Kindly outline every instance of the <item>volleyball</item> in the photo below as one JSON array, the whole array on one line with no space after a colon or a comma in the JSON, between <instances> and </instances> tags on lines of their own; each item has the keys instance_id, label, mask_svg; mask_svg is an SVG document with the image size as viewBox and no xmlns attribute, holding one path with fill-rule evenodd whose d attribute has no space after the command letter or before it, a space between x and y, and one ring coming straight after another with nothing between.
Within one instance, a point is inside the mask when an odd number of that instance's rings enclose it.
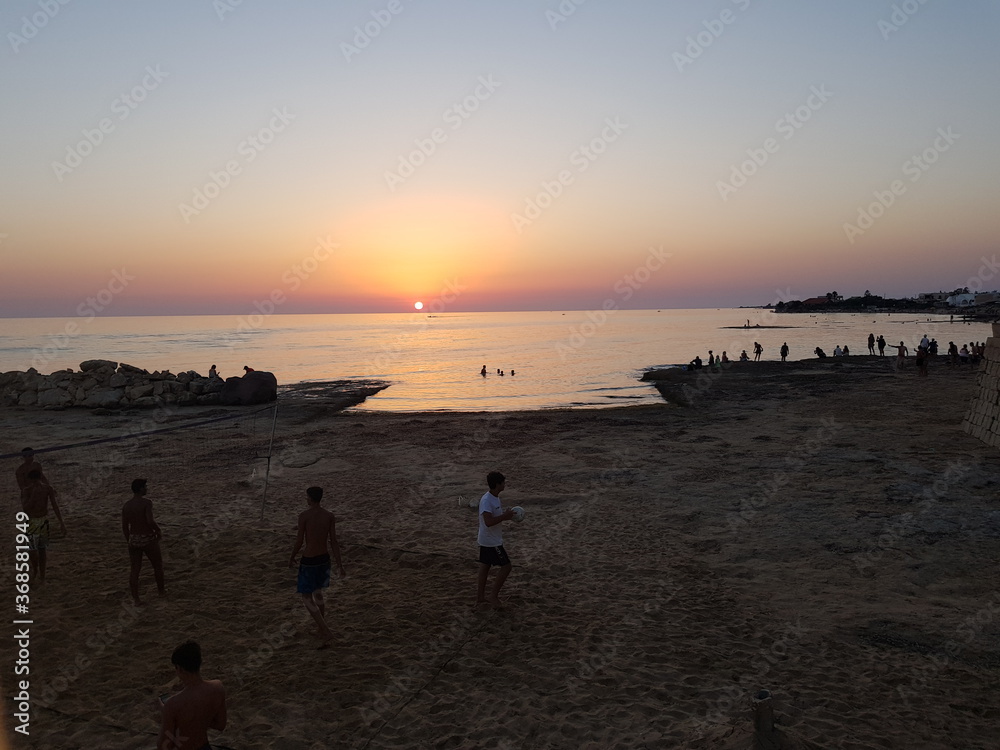
<instances>
[{"instance_id":1,"label":"volleyball","mask_svg":"<svg viewBox=\"0 0 1000 750\"><path fill-rule=\"evenodd\" d=\"M511 509L513 514L513 518L516 522L520 522L524 520L525 516L525 511L521 506L516 506Z\"/></svg>"}]
</instances>

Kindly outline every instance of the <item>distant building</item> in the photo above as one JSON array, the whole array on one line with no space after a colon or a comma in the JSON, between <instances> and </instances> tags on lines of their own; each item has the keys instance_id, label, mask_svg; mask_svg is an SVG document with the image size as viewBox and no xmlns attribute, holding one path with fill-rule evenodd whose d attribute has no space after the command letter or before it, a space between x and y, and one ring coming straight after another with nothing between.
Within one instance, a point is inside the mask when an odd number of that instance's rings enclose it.
<instances>
[{"instance_id":1,"label":"distant building","mask_svg":"<svg viewBox=\"0 0 1000 750\"><path fill-rule=\"evenodd\" d=\"M802 301L802 305L817 305L826 304L831 301L826 296L820 297L809 298Z\"/></svg>"},{"instance_id":2,"label":"distant building","mask_svg":"<svg viewBox=\"0 0 1000 750\"><path fill-rule=\"evenodd\" d=\"M950 292L937 292L933 293L919 293L917 299L920 302L933 302L946 301L953 294Z\"/></svg>"},{"instance_id":3,"label":"distant building","mask_svg":"<svg viewBox=\"0 0 1000 750\"><path fill-rule=\"evenodd\" d=\"M967 293L949 296L947 299L947 304L952 307L968 307L993 303L1000 301L1000 293L995 292L971 293Z\"/></svg>"}]
</instances>

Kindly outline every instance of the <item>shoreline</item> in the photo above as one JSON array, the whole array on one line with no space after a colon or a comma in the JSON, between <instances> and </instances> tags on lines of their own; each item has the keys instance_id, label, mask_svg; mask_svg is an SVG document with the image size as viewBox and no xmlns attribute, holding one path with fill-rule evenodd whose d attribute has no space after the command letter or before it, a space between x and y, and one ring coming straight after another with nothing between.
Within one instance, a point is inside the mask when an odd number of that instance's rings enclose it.
<instances>
[{"instance_id":1,"label":"shoreline","mask_svg":"<svg viewBox=\"0 0 1000 750\"><path fill-rule=\"evenodd\" d=\"M149 471L157 519L163 528L169 600L151 599L122 632L108 635L127 589L127 567L114 511L124 499L114 487L84 504L62 492L69 537L53 541L47 587L32 595L34 695L53 698L32 720L33 740L68 747L103 744L129 749L147 747L156 727L142 700L170 688L169 652L194 633L206 652L205 677L222 679L229 693L229 728L211 742L241 748L307 746L319 740L345 747L436 746L457 735L479 745L493 738L539 747L624 746L742 748L752 740L752 720L744 703L755 689L769 688L782 732L791 748L831 747L841 743L889 747L986 748L995 742L995 685L1000 676L1000 599L982 572L998 564L1000 456L960 430L977 372L932 365L929 377L831 365L826 369L761 362L713 380L692 408L654 405L524 411L391 413L342 410L304 401L279 412L265 518L260 520L260 480L223 430L158 442L135 454L136 470ZM349 578L331 587L327 608L338 640L320 656L286 564L303 487L327 485ZM525 523L505 525L504 540L515 567L504 590L506 609L495 613L474 610L476 513L455 501L481 496L485 471L496 468L508 475L504 504L525 507ZM0 410L0 426L17 447L47 431L93 433L90 414ZM58 490L86 460L52 455L41 460ZM90 664L53 696L44 692L81 653ZM501 701L504 712L469 712L472 701ZM307 694L296 677L307 670L316 677ZM144 566L141 588L149 595L152 576ZM100 652L86 644L99 635Z\"/></svg>"}]
</instances>

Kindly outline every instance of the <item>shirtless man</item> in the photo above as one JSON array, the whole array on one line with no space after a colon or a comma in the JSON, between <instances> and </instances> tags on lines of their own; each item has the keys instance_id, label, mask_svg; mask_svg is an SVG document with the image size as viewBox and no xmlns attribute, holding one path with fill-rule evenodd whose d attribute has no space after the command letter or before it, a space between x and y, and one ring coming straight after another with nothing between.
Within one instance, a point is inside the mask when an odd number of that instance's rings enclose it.
<instances>
[{"instance_id":1,"label":"shirtless man","mask_svg":"<svg viewBox=\"0 0 1000 750\"><path fill-rule=\"evenodd\" d=\"M48 481L43 473L41 464L34 458L35 454L32 448L24 448L21 452L23 463L17 466L15 470L15 478L17 482L19 490L23 490L28 484L28 473L35 468L42 472L41 479L43 483L48 484Z\"/></svg>"},{"instance_id":2,"label":"shirtless man","mask_svg":"<svg viewBox=\"0 0 1000 750\"><path fill-rule=\"evenodd\" d=\"M41 468L34 468L27 472L27 483L21 493L22 509L28 516L29 557L33 581L36 577L39 583L44 583L46 564L46 550L48 545L49 535L48 506L50 502L60 524L63 535L66 536L66 529L56 497L56 493L42 478Z\"/></svg>"},{"instance_id":3,"label":"shirtless man","mask_svg":"<svg viewBox=\"0 0 1000 750\"><path fill-rule=\"evenodd\" d=\"M220 680L205 680L199 675L202 660L200 648L196 642L187 641L176 648L170 658L183 689L165 700L161 710L161 727L156 750L203 750L210 747L207 735L208 728L224 731L227 723L226 698L224 688Z\"/></svg>"},{"instance_id":4,"label":"shirtless man","mask_svg":"<svg viewBox=\"0 0 1000 750\"><path fill-rule=\"evenodd\" d=\"M164 578L159 541L161 537L161 530L153 519L152 502L147 497L147 479L134 479L131 486L133 497L122 506L122 531L127 542L131 565L130 578L130 591L136 605L142 605L139 596L139 580L143 555L146 555L152 564L158 591L161 596L165 594Z\"/></svg>"},{"instance_id":5,"label":"shirtless man","mask_svg":"<svg viewBox=\"0 0 1000 750\"><path fill-rule=\"evenodd\" d=\"M906 357L908 353L908 350L903 341L900 341L899 345L888 345L891 347L897 349L897 356L894 365L894 371L898 371L904 367Z\"/></svg>"},{"instance_id":6,"label":"shirtless man","mask_svg":"<svg viewBox=\"0 0 1000 750\"><path fill-rule=\"evenodd\" d=\"M320 505L324 490L320 487L310 487L306 491L309 508L299 515L297 536L288 567L294 567L299 550L305 545L299 566L297 592L302 595L304 605L316 622L321 643L320 648L326 648L335 637L325 621L325 606L322 589L330 586L331 557L327 550L328 541L338 568L340 577L344 578L346 574L342 563L335 530L335 516Z\"/></svg>"}]
</instances>

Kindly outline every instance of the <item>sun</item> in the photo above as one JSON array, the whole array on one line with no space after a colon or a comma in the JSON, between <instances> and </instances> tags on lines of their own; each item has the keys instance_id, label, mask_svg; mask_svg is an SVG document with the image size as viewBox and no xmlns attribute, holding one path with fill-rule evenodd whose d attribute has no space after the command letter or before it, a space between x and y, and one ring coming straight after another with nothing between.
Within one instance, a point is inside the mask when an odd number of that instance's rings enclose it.
<instances>
[{"instance_id":1,"label":"sun","mask_svg":"<svg viewBox=\"0 0 1000 750\"><path fill-rule=\"evenodd\" d=\"M418 301L414 303L414 308L417 310L421 310L423 307L423 303L420 301Z\"/></svg>"}]
</instances>

